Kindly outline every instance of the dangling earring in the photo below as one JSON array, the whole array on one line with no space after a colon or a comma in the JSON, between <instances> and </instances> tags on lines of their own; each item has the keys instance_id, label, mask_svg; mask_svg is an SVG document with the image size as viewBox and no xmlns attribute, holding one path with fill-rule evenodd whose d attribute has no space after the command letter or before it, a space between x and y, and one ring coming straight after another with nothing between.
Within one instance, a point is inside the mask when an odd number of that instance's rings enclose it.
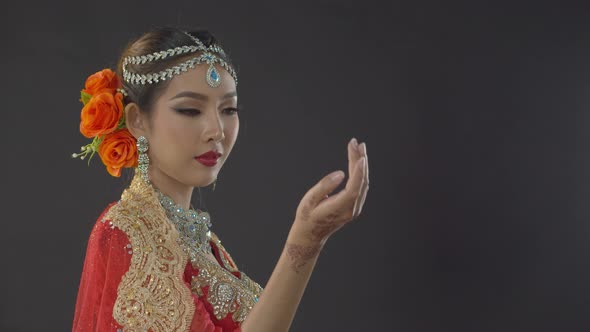
<instances>
[{"instance_id":1,"label":"dangling earring","mask_svg":"<svg viewBox=\"0 0 590 332\"><path fill-rule=\"evenodd\" d=\"M149 158L147 154L148 148L148 142L146 137L140 136L137 140L137 148L139 153L138 158L138 165L137 169L138 169L143 180L149 183L148 169L149 165Z\"/></svg>"},{"instance_id":2,"label":"dangling earring","mask_svg":"<svg viewBox=\"0 0 590 332\"><path fill-rule=\"evenodd\" d=\"M212 191L215 191L217 180L216 178L213 184Z\"/></svg>"}]
</instances>

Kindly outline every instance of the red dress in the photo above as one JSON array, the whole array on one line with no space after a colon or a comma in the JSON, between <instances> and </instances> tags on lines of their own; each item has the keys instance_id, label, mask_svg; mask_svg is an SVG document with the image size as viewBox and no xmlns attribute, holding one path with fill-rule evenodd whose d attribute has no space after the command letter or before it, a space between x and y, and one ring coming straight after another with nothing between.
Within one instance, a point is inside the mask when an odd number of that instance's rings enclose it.
<instances>
[{"instance_id":1,"label":"red dress","mask_svg":"<svg viewBox=\"0 0 590 332\"><path fill-rule=\"evenodd\" d=\"M104 218L107 211L117 204L116 202L109 205L101 214L91 232L88 243L75 309L72 332L109 331L126 331L127 329L114 318L113 312L117 298L119 286L124 276L132 264L134 249L127 233L115 226L111 220ZM221 279L207 279L210 271L214 271L214 267L208 266L209 272L203 269L204 275L199 273L199 266L189 260L185 265L182 281L190 291L194 305L194 312L188 329L184 326L184 331L199 332L233 332L240 331L240 321L235 321L236 315L230 315L228 311L235 312L236 303L244 305L239 295L229 302L223 296L223 291L227 289L227 285L218 285L208 281ZM254 283L236 268L235 264L215 235L210 242L219 266L216 269L226 269L214 273L226 273L221 277L239 280L247 279L254 288L261 291L258 285ZM139 331L163 331L168 329L164 327L155 325L146 327L137 326ZM221 289L221 296L216 293L217 297L207 297L212 289ZM227 302L224 308L222 301Z\"/></svg>"}]
</instances>

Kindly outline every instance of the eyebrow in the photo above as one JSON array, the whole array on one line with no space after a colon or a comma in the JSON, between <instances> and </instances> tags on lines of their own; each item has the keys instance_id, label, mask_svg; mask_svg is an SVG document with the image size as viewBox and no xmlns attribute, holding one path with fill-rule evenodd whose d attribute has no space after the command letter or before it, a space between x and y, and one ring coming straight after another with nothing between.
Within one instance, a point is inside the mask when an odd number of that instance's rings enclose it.
<instances>
[{"instance_id":1,"label":"eyebrow","mask_svg":"<svg viewBox=\"0 0 590 332\"><path fill-rule=\"evenodd\" d=\"M179 93L170 99L171 100L184 97L188 97L193 98L199 100L207 101L208 100L208 96L206 95L191 91L184 91ZM222 96L222 100L228 99L237 96L237 91L232 91Z\"/></svg>"}]
</instances>

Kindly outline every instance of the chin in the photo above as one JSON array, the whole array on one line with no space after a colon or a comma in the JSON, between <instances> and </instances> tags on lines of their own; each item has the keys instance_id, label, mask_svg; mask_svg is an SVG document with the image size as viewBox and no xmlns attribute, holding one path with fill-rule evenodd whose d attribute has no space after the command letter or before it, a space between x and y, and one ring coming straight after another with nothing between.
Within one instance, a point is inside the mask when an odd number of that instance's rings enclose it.
<instances>
[{"instance_id":1,"label":"chin","mask_svg":"<svg viewBox=\"0 0 590 332\"><path fill-rule=\"evenodd\" d=\"M216 174L212 174L211 176L202 176L202 173L201 176L195 177L188 179L187 184L194 187L203 187L208 186L214 183L216 179Z\"/></svg>"}]
</instances>

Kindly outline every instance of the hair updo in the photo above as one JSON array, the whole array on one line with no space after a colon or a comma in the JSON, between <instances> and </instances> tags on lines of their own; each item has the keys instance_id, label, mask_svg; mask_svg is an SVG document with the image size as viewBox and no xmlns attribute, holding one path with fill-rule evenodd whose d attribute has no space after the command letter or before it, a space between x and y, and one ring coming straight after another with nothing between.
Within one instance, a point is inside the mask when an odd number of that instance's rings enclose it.
<instances>
[{"instance_id":1,"label":"hair updo","mask_svg":"<svg viewBox=\"0 0 590 332\"><path fill-rule=\"evenodd\" d=\"M126 46L118 61L116 73L128 95L124 99L124 103L127 104L132 102L137 104L142 112L149 114L151 113L155 101L161 94L169 84L170 80L161 81L157 83L147 84L132 84L123 80L123 74L122 67L124 59L131 56L140 56L149 54L187 45L194 45L195 43L183 30L173 27L157 27L134 40L133 40ZM189 53L170 57L156 61L143 64L127 64L126 66L129 70L138 74L145 74L162 71L195 56L195 53ZM185 31L198 39L207 47L214 44L219 45L217 40L212 33L204 29ZM220 57L233 67L233 65L228 57L217 54Z\"/></svg>"}]
</instances>

